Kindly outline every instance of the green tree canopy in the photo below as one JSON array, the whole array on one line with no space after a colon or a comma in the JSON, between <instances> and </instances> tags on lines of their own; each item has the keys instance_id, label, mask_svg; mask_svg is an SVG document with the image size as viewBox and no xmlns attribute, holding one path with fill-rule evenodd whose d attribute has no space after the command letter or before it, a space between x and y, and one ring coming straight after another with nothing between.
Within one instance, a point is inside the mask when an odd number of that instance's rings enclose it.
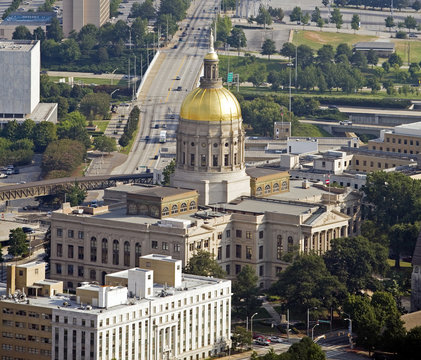
<instances>
[{"instance_id":1,"label":"green tree canopy","mask_svg":"<svg viewBox=\"0 0 421 360\"><path fill-rule=\"evenodd\" d=\"M32 35L30 31L26 26L20 25L15 28L15 30L12 35L12 39L17 40L32 40Z\"/></svg>"},{"instance_id":2,"label":"green tree canopy","mask_svg":"<svg viewBox=\"0 0 421 360\"><path fill-rule=\"evenodd\" d=\"M96 136L93 142L94 148L99 151L104 152L110 153L117 150L116 141L114 138L105 136L106 135Z\"/></svg>"},{"instance_id":3,"label":"green tree canopy","mask_svg":"<svg viewBox=\"0 0 421 360\"><path fill-rule=\"evenodd\" d=\"M25 256L29 254L29 248L26 234L24 233L22 228L18 228L10 230L9 237L9 241L8 254L9 254L15 257L16 256Z\"/></svg>"},{"instance_id":4,"label":"green tree canopy","mask_svg":"<svg viewBox=\"0 0 421 360\"><path fill-rule=\"evenodd\" d=\"M86 118L79 111L75 111L67 114L63 119L57 126L57 132L59 139L69 139L76 140L82 143L86 148L90 147L91 143L89 135L86 129Z\"/></svg>"},{"instance_id":5,"label":"green tree canopy","mask_svg":"<svg viewBox=\"0 0 421 360\"><path fill-rule=\"evenodd\" d=\"M300 7L296 6L297 7L294 7L290 15L290 21L293 22L297 21L301 21L302 14L303 16L302 9Z\"/></svg>"},{"instance_id":6,"label":"green tree canopy","mask_svg":"<svg viewBox=\"0 0 421 360\"><path fill-rule=\"evenodd\" d=\"M89 119L94 119L98 118L101 119L108 116L109 112L110 100L110 96L105 93L92 93L84 96L85 97L81 100L80 107L80 112L84 115Z\"/></svg>"},{"instance_id":7,"label":"green tree canopy","mask_svg":"<svg viewBox=\"0 0 421 360\"><path fill-rule=\"evenodd\" d=\"M351 22L351 27L354 31L354 32L360 29L360 18L358 14L354 14L352 17Z\"/></svg>"},{"instance_id":8,"label":"green tree canopy","mask_svg":"<svg viewBox=\"0 0 421 360\"><path fill-rule=\"evenodd\" d=\"M47 26L47 31L46 36L47 34L47 39L50 39L59 42L63 39L63 31L58 19L54 16L51 21L50 25Z\"/></svg>"},{"instance_id":9,"label":"green tree canopy","mask_svg":"<svg viewBox=\"0 0 421 360\"><path fill-rule=\"evenodd\" d=\"M261 304L261 301L257 297L259 290L257 286L258 277L254 268L246 264L237 275L237 277L232 286L233 295L232 300L232 304L237 314L243 317L247 317L250 316L257 311Z\"/></svg>"},{"instance_id":10,"label":"green tree canopy","mask_svg":"<svg viewBox=\"0 0 421 360\"><path fill-rule=\"evenodd\" d=\"M239 55L239 53L241 48L246 47L247 45L247 40L244 32L243 29L234 27L236 28L232 28L231 34L228 38L227 41L229 45L237 49Z\"/></svg>"},{"instance_id":11,"label":"green tree canopy","mask_svg":"<svg viewBox=\"0 0 421 360\"><path fill-rule=\"evenodd\" d=\"M265 29L267 25L271 25L272 23L272 17L267 9L262 5L260 5L258 14L256 17L256 22L261 25L265 25L264 26Z\"/></svg>"},{"instance_id":12,"label":"green tree canopy","mask_svg":"<svg viewBox=\"0 0 421 360\"><path fill-rule=\"evenodd\" d=\"M203 250L200 250L190 258L187 264L184 269L184 273L205 276L211 276L217 278L225 278L226 274L222 269L214 258L211 253Z\"/></svg>"},{"instance_id":13,"label":"green tree canopy","mask_svg":"<svg viewBox=\"0 0 421 360\"><path fill-rule=\"evenodd\" d=\"M270 60L270 56L276 53L276 52L275 42L274 41L270 39L266 39L263 44L261 54L264 55L268 55L268 59Z\"/></svg>"},{"instance_id":14,"label":"green tree canopy","mask_svg":"<svg viewBox=\"0 0 421 360\"><path fill-rule=\"evenodd\" d=\"M53 141L57 139L56 128L55 124L45 121L43 121L36 124L33 130L33 140L35 148L35 152L43 152L49 144Z\"/></svg>"}]
</instances>

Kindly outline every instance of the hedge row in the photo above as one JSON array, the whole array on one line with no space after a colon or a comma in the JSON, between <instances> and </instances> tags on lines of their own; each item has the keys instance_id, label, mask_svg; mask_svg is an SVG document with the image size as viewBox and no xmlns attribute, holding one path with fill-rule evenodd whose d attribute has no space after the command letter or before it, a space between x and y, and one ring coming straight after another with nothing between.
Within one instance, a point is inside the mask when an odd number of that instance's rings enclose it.
<instances>
[{"instance_id":1,"label":"hedge row","mask_svg":"<svg viewBox=\"0 0 421 360\"><path fill-rule=\"evenodd\" d=\"M120 146L124 147L128 145L133 136L133 135L137 129L139 120L140 113L140 109L136 106L135 106L130 113L125 127L123 135L120 137L119 142Z\"/></svg>"}]
</instances>

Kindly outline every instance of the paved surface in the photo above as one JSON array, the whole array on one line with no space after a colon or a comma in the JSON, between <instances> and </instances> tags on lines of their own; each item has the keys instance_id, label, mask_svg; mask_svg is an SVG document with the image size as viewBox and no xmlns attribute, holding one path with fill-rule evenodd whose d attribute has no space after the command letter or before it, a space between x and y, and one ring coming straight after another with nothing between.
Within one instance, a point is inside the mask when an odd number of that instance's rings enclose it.
<instances>
[{"instance_id":1,"label":"paved surface","mask_svg":"<svg viewBox=\"0 0 421 360\"><path fill-rule=\"evenodd\" d=\"M138 105L141 110L140 130L127 161L113 170L113 173L133 173L144 171L140 166L153 167L155 163L154 157L158 154L161 148L175 145L175 131L177 127L180 106L188 91L196 87L203 62L203 57L209 49L209 26L214 16L212 12L217 4L217 0L195 0L190 7L187 18L180 26L184 28L188 22L190 27L182 41L177 41L179 35L175 36L169 49L163 49L151 71L138 98L133 105ZM159 135L164 124L166 125L167 137L167 144L159 144ZM176 91L177 86L181 86L182 91ZM181 80L175 80L178 75ZM172 47L176 44L177 48Z\"/></svg>"}]
</instances>

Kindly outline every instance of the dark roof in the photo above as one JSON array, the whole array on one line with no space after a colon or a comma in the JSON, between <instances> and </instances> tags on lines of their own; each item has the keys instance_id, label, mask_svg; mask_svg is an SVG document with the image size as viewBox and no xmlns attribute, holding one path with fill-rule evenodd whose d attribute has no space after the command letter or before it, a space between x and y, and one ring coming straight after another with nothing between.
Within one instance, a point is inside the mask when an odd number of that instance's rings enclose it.
<instances>
[{"instance_id":1,"label":"dark roof","mask_svg":"<svg viewBox=\"0 0 421 360\"><path fill-rule=\"evenodd\" d=\"M50 24L52 20L57 15L53 12L12 12L3 22L4 25L11 25L15 24L20 25L24 24L29 25L46 25Z\"/></svg>"},{"instance_id":2,"label":"dark roof","mask_svg":"<svg viewBox=\"0 0 421 360\"><path fill-rule=\"evenodd\" d=\"M359 42L354 45L355 50L356 49L363 50L367 49L367 50L371 49L376 50L394 50L395 46L395 44L390 42Z\"/></svg>"},{"instance_id":3,"label":"dark roof","mask_svg":"<svg viewBox=\"0 0 421 360\"><path fill-rule=\"evenodd\" d=\"M193 191L197 192L196 190L181 188L170 187L164 186L154 186L156 187L139 188L139 190L134 193L127 194L128 197L130 197L138 195L144 195L149 197L158 198L164 198L166 197L180 195L192 192Z\"/></svg>"},{"instance_id":4,"label":"dark roof","mask_svg":"<svg viewBox=\"0 0 421 360\"><path fill-rule=\"evenodd\" d=\"M253 167L251 168L246 168L246 172L250 177L255 178L261 177L265 176L278 174L285 173L285 171L278 170L266 168L259 168Z\"/></svg>"},{"instance_id":5,"label":"dark roof","mask_svg":"<svg viewBox=\"0 0 421 360\"><path fill-rule=\"evenodd\" d=\"M412 264L415 265L421 265L421 233L420 231L414 251L412 260Z\"/></svg>"}]
</instances>

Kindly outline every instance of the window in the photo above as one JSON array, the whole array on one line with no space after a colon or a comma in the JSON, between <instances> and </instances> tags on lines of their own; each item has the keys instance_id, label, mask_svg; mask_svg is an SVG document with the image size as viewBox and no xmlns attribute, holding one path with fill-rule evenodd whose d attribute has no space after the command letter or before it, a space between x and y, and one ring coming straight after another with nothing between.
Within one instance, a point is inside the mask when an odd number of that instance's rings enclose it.
<instances>
[{"instance_id":1,"label":"window","mask_svg":"<svg viewBox=\"0 0 421 360\"><path fill-rule=\"evenodd\" d=\"M141 245L140 243L136 243L135 246L135 266L138 267L139 265L139 257L142 255L141 250Z\"/></svg>"},{"instance_id":2,"label":"window","mask_svg":"<svg viewBox=\"0 0 421 360\"><path fill-rule=\"evenodd\" d=\"M224 166L229 166L229 156L230 155L226 154L224 156Z\"/></svg>"},{"instance_id":3,"label":"window","mask_svg":"<svg viewBox=\"0 0 421 360\"><path fill-rule=\"evenodd\" d=\"M293 239L290 235L288 238L288 252L292 252L293 250L294 242L293 244Z\"/></svg>"},{"instance_id":4,"label":"window","mask_svg":"<svg viewBox=\"0 0 421 360\"><path fill-rule=\"evenodd\" d=\"M217 252L217 260L221 260L222 258L222 247L218 247Z\"/></svg>"},{"instance_id":5,"label":"window","mask_svg":"<svg viewBox=\"0 0 421 360\"><path fill-rule=\"evenodd\" d=\"M61 228L57 228L56 233L57 237L62 237L63 235L63 230Z\"/></svg>"},{"instance_id":6,"label":"window","mask_svg":"<svg viewBox=\"0 0 421 360\"><path fill-rule=\"evenodd\" d=\"M270 185L266 185L265 188L265 194L270 194L271 190L271 186Z\"/></svg>"},{"instance_id":7,"label":"window","mask_svg":"<svg viewBox=\"0 0 421 360\"><path fill-rule=\"evenodd\" d=\"M282 258L283 247L282 240L282 235L278 235L277 238L277 260L281 260Z\"/></svg>"},{"instance_id":8,"label":"window","mask_svg":"<svg viewBox=\"0 0 421 360\"><path fill-rule=\"evenodd\" d=\"M227 275L230 275L230 265L228 265L230 264L226 265L226 271Z\"/></svg>"},{"instance_id":9,"label":"window","mask_svg":"<svg viewBox=\"0 0 421 360\"><path fill-rule=\"evenodd\" d=\"M326 167L326 162L324 161L322 161L322 167Z\"/></svg>"},{"instance_id":10,"label":"window","mask_svg":"<svg viewBox=\"0 0 421 360\"><path fill-rule=\"evenodd\" d=\"M187 210L187 205L186 203L182 203L180 206L180 213L186 212Z\"/></svg>"},{"instance_id":11,"label":"window","mask_svg":"<svg viewBox=\"0 0 421 360\"><path fill-rule=\"evenodd\" d=\"M69 275L73 275L74 271L73 270L73 265L70 265L69 263L68 268L67 274Z\"/></svg>"},{"instance_id":12,"label":"window","mask_svg":"<svg viewBox=\"0 0 421 360\"><path fill-rule=\"evenodd\" d=\"M241 245L236 245L236 258L241 258Z\"/></svg>"},{"instance_id":13,"label":"window","mask_svg":"<svg viewBox=\"0 0 421 360\"><path fill-rule=\"evenodd\" d=\"M213 155L213 160L212 164L214 167L218 166L218 157L217 155Z\"/></svg>"},{"instance_id":14,"label":"window","mask_svg":"<svg viewBox=\"0 0 421 360\"><path fill-rule=\"evenodd\" d=\"M174 243L174 252L180 252L181 250L181 245L176 243L175 245Z\"/></svg>"},{"instance_id":15,"label":"window","mask_svg":"<svg viewBox=\"0 0 421 360\"><path fill-rule=\"evenodd\" d=\"M182 164L185 164L185 152L183 152L182 155Z\"/></svg>"},{"instance_id":16,"label":"window","mask_svg":"<svg viewBox=\"0 0 421 360\"><path fill-rule=\"evenodd\" d=\"M226 245L226 257L227 259L230 258L230 245Z\"/></svg>"},{"instance_id":17,"label":"window","mask_svg":"<svg viewBox=\"0 0 421 360\"><path fill-rule=\"evenodd\" d=\"M278 183L275 183L273 186L273 190L274 194L275 192L279 192L279 190L280 188Z\"/></svg>"},{"instance_id":18,"label":"window","mask_svg":"<svg viewBox=\"0 0 421 360\"><path fill-rule=\"evenodd\" d=\"M264 266L262 265L260 266L259 267L259 276L264 276Z\"/></svg>"},{"instance_id":19,"label":"window","mask_svg":"<svg viewBox=\"0 0 421 360\"><path fill-rule=\"evenodd\" d=\"M262 195L262 187L257 187L256 192L256 194L257 196Z\"/></svg>"},{"instance_id":20,"label":"window","mask_svg":"<svg viewBox=\"0 0 421 360\"><path fill-rule=\"evenodd\" d=\"M263 259L264 249L263 245L260 245L259 248L259 259Z\"/></svg>"},{"instance_id":21,"label":"window","mask_svg":"<svg viewBox=\"0 0 421 360\"><path fill-rule=\"evenodd\" d=\"M56 251L57 257L62 257L62 248L63 248L62 244L57 244Z\"/></svg>"},{"instance_id":22,"label":"window","mask_svg":"<svg viewBox=\"0 0 421 360\"><path fill-rule=\"evenodd\" d=\"M238 274L241 272L241 265L237 265L239 264L235 265L235 273Z\"/></svg>"},{"instance_id":23,"label":"window","mask_svg":"<svg viewBox=\"0 0 421 360\"><path fill-rule=\"evenodd\" d=\"M162 250L166 250L165 251L169 250L169 247L167 242L162 242Z\"/></svg>"},{"instance_id":24,"label":"window","mask_svg":"<svg viewBox=\"0 0 421 360\"><path fill-rule=\"evenodd\" d=\"M226 230L226 237L229 238L230 238L231 234L230 230Z\"/></svg>"},{"instance_id":25,"label":"window","mask_svg":"<svg viewBox=\"0 0 421 360\"><path fill-rule=\"evenodd\" d=\"M56 274L62 274L62 269L61 264L56 263Z\"/></svg>"},{"instance_id":26,"label":"window","mask_svg":"<svg viewBox=\"0 0 421 360\"><path fill-rule=\"evenodd\" d=\"M282 267L276 267L275 272L276 270L276 274L280 274L282 271Z\"/></svg>"},{"instance_id":27,"label":"window","mask_svg":"<svg viewBox=\"0 0 421 360\"><path fill-rule=\"evenodd\" d=\"M68 230L68 236L69 238L73 238L74 236L74 231L72 230Z\"/></svg>"},{"instance_id":28,"label":"window","mask_svg":"<svg viewBox=\"0 0 421 360\"><path fill-rule=\"evenodd\" d=\"M242 236L242 230L236 230L236 236L237 238L241 238Z\"/></svg>"},{"instance_id":29,"label":"window","mask_svg":"<svg viewBox=\"0 0 421 360\"><path fill-rule=\"evenodd\" d=\"M78 266L78 275L79 277L83 277L84 275L84 267L82 266Z\"/></svg>"},{"instance_id":30,"label":"window","mask_svg":"<svg viewBox=\"0 0 421 360\"><path fill-rule=\"evenodd\" d=\"M263 239L264 237L264 231L262 230L260 231L259 232L259 239Z\"/></svg>"},{"instance_id":31,"label":"window","mask_svg":"<svg viewBox=\"0 0 421 360\"><path fill-rule=\"evenodd\" d=\"M108 262L108 240L104 238L102 240L102 263L105 264Z\"/></svg>"},{"instance_id":32,"label":"window","mask_svg":"<svg viewBox=\"0 0 421 360\"><path fill-rule=\"evenodd\" d=\"M189 210L195 210L196 208L196 202L194 201L190 201L189 206Z\"/></svg>"},{"instance_id":33,"label":"window","mask_svg":"<svg viewBox=\"0 0 421 360\"><path fill-rule=\"evenodd\" d=\"M157 249L158 247L158 242L156 241L152 241L152 246L151 244L152 249Z\"/></svg>"},{"instance_id":34,"label":"window","mask_svg":"<svg viewBox=\"0 0 421 360\"><path fill-rule=\"evenodd\" d=\"M79 260L83 260L84 258L84 248L83 246L79 246L78 249L78 258Z\"/></svg>"},{"instance_id":35,"label":"window","mask_svg":"<svg viewBox=\"0 0 421 360\"><path fill-rule=\"evenodd\" d=\"M250 231L246 231L246 239L252 239L252 232Z\"/></svg>"},{"instance_id":36,"label":"window","mask_svg":"<svg viewBox=\"0 0 421 360\"><path fill-rule=\"evenodd\" d=\"M206 167L206 155L202 154L201 155L200 159L201 161L201 165L202 167Z\"/></svg>"},{"instance_id":37,"label":"window","mask_svg":"<svg viewBox=\"0 0 421 360\"><path fill-rule=\"evenodd\" d=\"M96 279L96 271L95 269L91 269L90 272L90 280L95 281Z\"/></svg>"},{"instance_id":38,"label":"window","mask_svg":"<svg viewBox=\"0 0 421 360\"><path fill-rule=\"evenodd\" d=\"M162 216L168 216L169 214L169 209L168 207L164 207L162 211Z\"/></svg>"},{"instance_id":39,"label":"window","mask_svg":"<svg viewBox=\"0 0 421 360\"><path fill-rule=\"evenodd\" d=\"M78 239L84 239L84 232L82 231L78 231Z\"/></svg>"},{"instance_id":40,"label":"window","mask_svg":"<svg viewBox=\"0 0 421 360\"><path fill-rule=\"evenodd\" d=\"M113 243L113 265L119 265L119 242L118 240L114 240Z\"/></svg>"},{"instance_id":41,"label":"window","mask_svg":"<svg viewBox=\"0 0 421 360\"><path fill-rule=\"evenodd\" d=\"M191 154L190 163L191 166L195 166L195 154Z\"/></svg>"},{"instance_id":42,"label":"window","mask_svg":"<svg viewBox=\"0 0 421 360\"><path fill-rule=\"evenodd\" d=\"M127 241L125 241L124 244L124 266L130 267L130 243Z\"/></svg>"},{"instance_id":43,"label":"window","mask_svg":"<svg viewBox=\"0 0 421 360\"><path fill-rule=\"evenodd\" d=\"M95 237L92 237L90 243L90 256L91 262L96 262L97 260L97 241Z\"/></svg>"},{"instance_id":44,"label":"window","mask_svg":"<svg viewBox=\"0 0 421 360\"><path fill-rule=\"evenodd\" d=\"M250 260L252 257L252 248L250 247L246 247L246 259Z\"/></svg>"},{"instance_id":45,"label":"window","mask_svg":"<svg viewBox=\"0 0 421 360\"><path fill-rule=\"evenodd\" d=\"M177 205L173 205L171 209L171 214L177 214L178 212L178 207Z\"/></svg>"}]
</instances>

